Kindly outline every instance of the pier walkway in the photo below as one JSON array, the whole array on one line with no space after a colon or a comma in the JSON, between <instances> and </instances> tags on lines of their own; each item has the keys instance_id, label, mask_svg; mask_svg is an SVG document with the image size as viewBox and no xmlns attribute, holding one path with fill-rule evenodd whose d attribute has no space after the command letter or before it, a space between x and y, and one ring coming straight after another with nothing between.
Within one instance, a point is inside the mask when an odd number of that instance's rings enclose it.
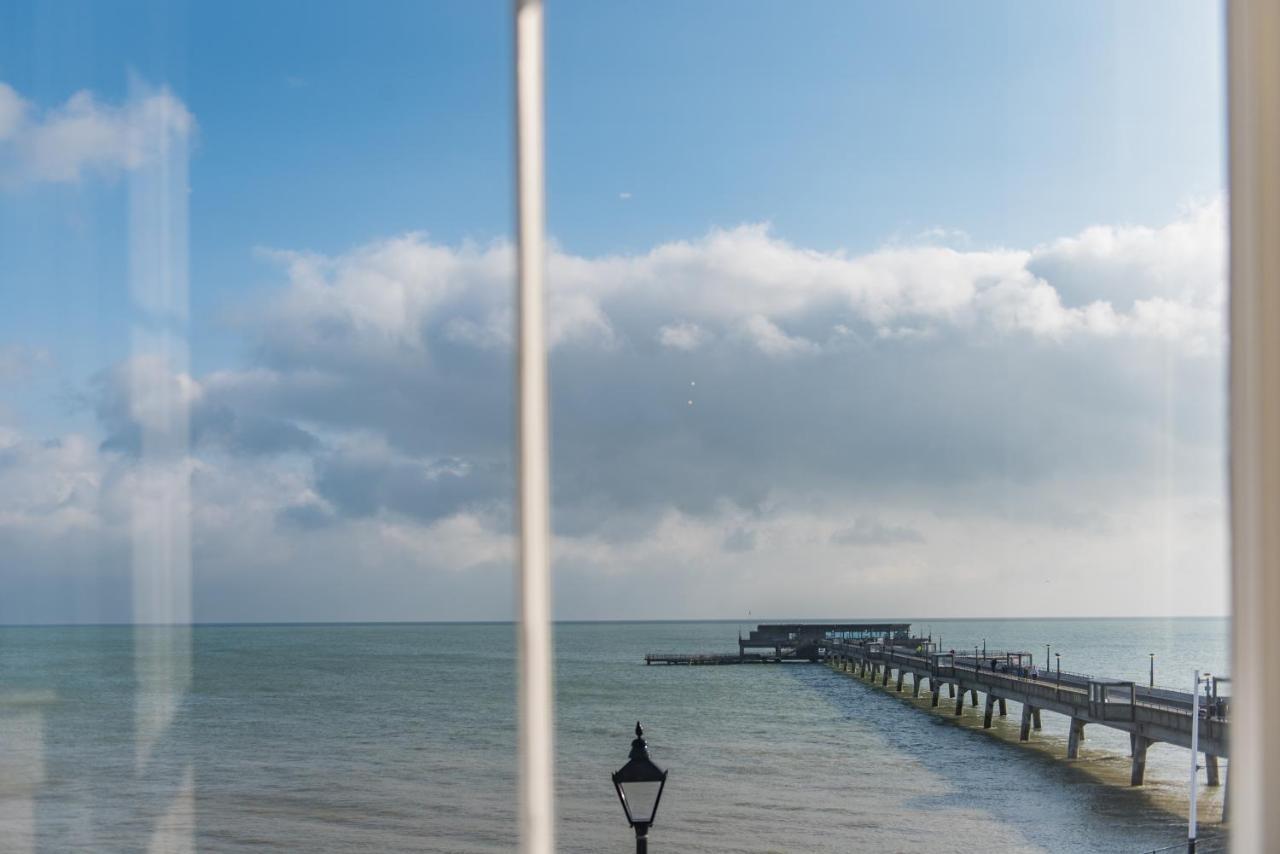
<instances>
[{"instance_id":1,"label":"pier walkway","mask_svg":"<svg viewBox=\"0 0 1280 854\"><path fill-rule=\"evenodd\" d=\"M1074 673L1035 671L1030 652L985 652L977 654L938 651L931 638L911 637L909 624L765 624L739 640L739 654L648 654L646 664L727 664L795 661L824 662L836 670L851 673L884 689L903 692L908 678L913 699L927 689L931 707L939 707L947 693L947 707L962 715L966 697L974 708L983 694L983 727L991 728L994 716L1006 716L1008 701L1021 704L1020 740L1027 741L1041 728L1041 712L1057 713L1069 718L1067 759L1077 759L1087 726L1104 726L1129 733L1131 762L1130 785L1143 785L1148 747L1159 742L1191 749L1193 698L1191 693L1140 685L1135 682ZM1198 748L1204 755L1207 784L1221 785L1219 760L1228 756L1230 700L1218 692L1230 682L1224 678L1213 678L1198 704ZM748 653L751 648L763 648L772 652Z\"/></svg>"},{"instance_id":2,"label":"pier walkway","mask_svg":"<svg viewBox=\"0 0 1280 854\"><path fill-rule=\"evenodd\" d=\"M991 653L981 656L934 652L927 649L865 642L832 641L824 659L837 670L852 671L885 687L895 678L895 690L902 692L905 677L910 677L913 698L918 696L927 682L933 708L940 704L944 690L954 702L954 714L961 715L966 695L975 707L980 693L985 696L984 727L990 728L994 714L1006 715L1008 700L1022 705L1020 739L1026 741L1040 726L1040 713L1047 710L1070 718L1067 759L1077 758L1086 725L1096 724L1128 732L1131 746L1131 785L1142 785L1148 747L1158 741L1191 748L1192 694L1142 686L1133 682L1057 672L1031 675L1029 653ZM1215 692L1200 702L1199 747L1204 753L1209 786L1219 785L1219 758L1228 756L1229 700L1217 697Z\"/></svg>"}]
</instances>

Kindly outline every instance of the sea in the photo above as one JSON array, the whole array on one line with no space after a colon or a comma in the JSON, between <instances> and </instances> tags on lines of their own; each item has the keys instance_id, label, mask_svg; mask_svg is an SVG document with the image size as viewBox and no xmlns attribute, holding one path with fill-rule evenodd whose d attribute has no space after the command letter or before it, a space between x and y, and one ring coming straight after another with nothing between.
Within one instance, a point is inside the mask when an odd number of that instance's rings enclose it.
<instances>
[{"instance_id":1,"label":"sea","mask_svg":"<svg viewBox=\"0 0 1280 854\"><path fill-rule=\"evenodd\" d=\"M317 852L500 852L516 848L515 628L509 623L17 627L0 627L0 850L5 852L284 851ZM1065 761L1067 719L1047 712L1030 744L1017 743L1018 706L984 732L978 707L959 718L822 665L645 666L646 652L735 651L737 635L755 623L713 622L561 623L556 626L557 848L566 852L630 852L636 846L609 778L626 760L636 721L642 721L652 758L670 773L649 843L652 852L1142 852L1185 847L1190 753L1167 744L1151 747L1145 787L1130 789L1127 735L1090 726L1078 762ZM1147 682L1154 652L1156 684L1189 690L1195 669L1227 673L1229 625L1225 619L914 620L913 629L958 650L980 648L1060 653L1062 669ZM1204 788L1201 775L1201 852L1226 850L1221 815L1223 788Z\"/></svg>"}]
</instances>

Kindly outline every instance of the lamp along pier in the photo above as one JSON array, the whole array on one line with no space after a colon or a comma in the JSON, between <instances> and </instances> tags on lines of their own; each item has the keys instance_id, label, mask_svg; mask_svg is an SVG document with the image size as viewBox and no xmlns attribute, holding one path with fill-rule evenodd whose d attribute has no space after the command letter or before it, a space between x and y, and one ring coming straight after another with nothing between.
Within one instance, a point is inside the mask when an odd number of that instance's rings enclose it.
<instances>
[{"instance_id":1,"label":"lamp along pier","mask_svg":"<svg viewBox=\"0 0 1280 854\"><path fill-rule=\"evenodd\" d=\"M1028 741L1041 727L1041 712L1052 712L1070 718L1066 759L1077 759L1087 725L1103 726L1129 733L1131 763L1130 786L1143 785L1148 747L1159 742L1191 749L1193 719L1198 719L1198 749L1203 753L1208 786L1220 786L1219 759L1229 756L1229 680L1224 677L1209 678L1204 696L1114 679L1036 668L1032 652L990 651L967 653L939 650L931 637L912 637L909 624L800 624L762 624L738 641L739 654L646 654L646 664L822 663L899 695L909 689L913 699L927 691L931 708L942 707L962 716L966 698L974 709L983 695L983 728L991 728L995 716L1006 716L1009 701L1021 704L1020 741Z\"/></svg>"}]
</instances>

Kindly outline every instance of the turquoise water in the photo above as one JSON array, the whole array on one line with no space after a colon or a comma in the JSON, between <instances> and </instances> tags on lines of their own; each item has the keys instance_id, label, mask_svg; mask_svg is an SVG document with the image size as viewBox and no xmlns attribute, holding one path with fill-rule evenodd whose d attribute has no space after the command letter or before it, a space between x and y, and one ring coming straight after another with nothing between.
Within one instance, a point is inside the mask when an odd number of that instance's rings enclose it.
<instances>
[{"instance_id":1,"label":"turquoise water","mask_svg":"<svg viewBox=\"0 0 1280 854\"><path fill-rule=\"evenodd\" d=\"M54 627L0 628L0 846L6 851L276 850L481 852L514 848L513 631L509 624L457 625L200 626L196 628ZM738 626L732 623L642 623L557 626L559 842L565 852L633 851L608 774L625 761L635 719L645 721L653 758L671 772L650 847L656 852L921 851L931 849L1136 852L1176 843L1184 836L1187 751L1165 746L1151 749L1147 788L1127 789L1126 737L1090 727L1081 763L1064 763L1065 721L1047 713L1037 749L1009 743L1017 707L992 737L968 711L960 724L822 666L803 665L686 668L643 666L647 650L734 650ZM981 646L1061 651L1063 668L1146 680L1149 651L1157 654L1157 683L1181 688L1196 667L1225 672L1228 628L1225 620L917 621L957 649ZM1210 791L1207 816L1216 817L1221 791Z\"/></svg>"}]
</instances>

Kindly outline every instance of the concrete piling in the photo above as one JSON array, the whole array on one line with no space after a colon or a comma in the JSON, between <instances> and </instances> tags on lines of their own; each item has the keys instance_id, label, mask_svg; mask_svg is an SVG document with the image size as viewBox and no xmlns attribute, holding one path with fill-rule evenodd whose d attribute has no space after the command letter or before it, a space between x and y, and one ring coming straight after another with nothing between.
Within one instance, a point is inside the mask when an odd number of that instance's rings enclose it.
<instances>
[{"instance_id":1,"label":"concrete piling","mask_svg":"<svg viewBox=\"0 0 1280 854\"><path fill-rule=\"evenodd\" d=\"M1067 758L1072 760L1078 759L1080 742L1084 739L1084 733L1085 721L1081 719L1072 717L1070 725Z\"/></svg>"},{"instance_id":2,"label":"concrete piling","mask_svg":"<svg viewBox=\"0 0 1280 854\"><path fill-rule=\"evenodd\" d=\"M827 662L835 669L856 674L887 691L891 677L895 681L895 691L901 695L910 676L913 699L920 699L922 690L929 691L930 708L939 708L945 692L950 699L953 717L962 717L966 701L977 710L979 692L983 694L982 728L992 729L995 715L1007 716L1009 698L1020 705L1019 742L1029 742L1032 732L1042 730L1040 701L1051 711L1070 717L1066 759L1079 760L1087 724L1094 723L1127 731L1130 736L1131 786L1143 786L1149 746L1161 741L1186 746L1181 736L1175 705L1150 711L1151 707L1137 703L1112 705L1109 697L1099 700L1092 686L1075 676L1071 682L1045 682L1016 670L958 668L922 654L918 645L914 655L901 649L891 650L887 639L883 648L864 649L862 645L837 642L826 649ZM1208 786L1227 785L1223 798L1223 818L1225 822L1231 782L1223 779L1220 758L1227 743L1225 718L1202 717L1200 743ZM1129 715L1115 715L1115 706ZM1142 697L1140 687L1132 696Z\"/></svg>"},{"instance_id":3,"label":"concrete piling","mask_svg":"<svg viewBox=\"0 0 1280 854\"><path fill-rule=\"evenodd\" d=\"M1143 786L1147 752L1151 742L1149 738L1136 734L1131 734L1132 757L1130 786Z\"/></svg>"}]
</instances>

